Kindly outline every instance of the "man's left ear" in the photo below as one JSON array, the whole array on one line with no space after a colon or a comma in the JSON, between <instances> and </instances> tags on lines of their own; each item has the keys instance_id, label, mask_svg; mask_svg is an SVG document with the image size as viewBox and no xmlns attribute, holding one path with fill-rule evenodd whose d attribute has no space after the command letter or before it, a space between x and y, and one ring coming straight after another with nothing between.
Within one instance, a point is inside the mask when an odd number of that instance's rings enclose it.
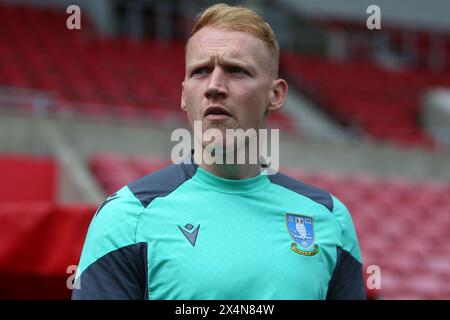
<instances>
[{"instance_id":1,"label":"man's left ear","mask_svg":"<svg viewBox=\"0 0 450 320\"><path fill-rule=\"evenodd\" d=\"M288 86L286 81L282 79L275 79L277 80L273 80L272 87L270 94L270 102L268 110L271 112L279 110L284 106L285 102L288 92Z\"/></svg>"}]
</instances>

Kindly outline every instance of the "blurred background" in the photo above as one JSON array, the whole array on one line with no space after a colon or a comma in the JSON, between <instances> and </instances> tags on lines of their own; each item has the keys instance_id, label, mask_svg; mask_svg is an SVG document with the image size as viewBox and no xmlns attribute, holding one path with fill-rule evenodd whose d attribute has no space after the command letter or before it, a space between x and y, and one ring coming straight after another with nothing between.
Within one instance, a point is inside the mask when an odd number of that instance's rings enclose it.
<instances>
[{"instance_id":1,"label":"blurred background","mask_svg":"<svg viewBox=\"0 0 450 320\"><path fill-rule=\"evenodd\" d=\"M180 92L184 71L184 45L196 14L214 2L198 0L136 1L114 0L70 0L4 1L0 2L0 299L69 299L71 294L66 284L73 271L69 266L77 264L88 226L96 208L107 195L135 179L169 164L171 148L170 134L175 128L188 127L185 116L180 110ZM271 117L271 127L281 129L280 160L282 171L304 181L329 190L346 204L352 214L359 237L365 267L376 265L381 269L381 289L366 288L371 299L450 299L450 19L450 2L437 0L371 0L308 1L304 0L252 1L223 1L248 6L264 17L276 32L281 48L281 76L289 81L290 89L286 108ZM367 9L373 3L381 8L381 30L370 30L366 27ZM66 8L74 3L81 8L81 29L68 30Z\"/></svg>"}]
</instances>

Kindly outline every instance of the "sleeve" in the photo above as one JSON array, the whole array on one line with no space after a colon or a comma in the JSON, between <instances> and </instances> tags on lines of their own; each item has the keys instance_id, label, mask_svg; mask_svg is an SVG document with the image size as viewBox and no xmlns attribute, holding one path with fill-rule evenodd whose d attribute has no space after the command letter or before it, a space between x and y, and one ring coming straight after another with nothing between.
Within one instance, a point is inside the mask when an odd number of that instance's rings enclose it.
<instances>
[{"instance_id":1,"label":"sleeve","mask_svg":"<svg viewBox=\"0 0 450 320\"><path fill-rule=\"evenodd\" d=\"M336 198L332 196L334 205L333 208L333 214L338 221L341 227L341 232L342 246L337 246L337 250L336 265L329 283L327 295L327 299L332 300L366 300L366 292L364 283L362 259L356 232L352 220L351 216L346 207Z\"/></svg>"},{"instance_id":2,"label":"sleeve","mask_svg":"<svg viewBox=\"0 0 450 320\"><path fill-rule=\"evenodd\" d=\"M143 206L134 196L128 188L124 187L116 193L107 198L103 204L99 207L90 224L83 248L79 264L77 269L72 297L73 300L110 300L115 299L126 300L130 299L141 300L147 298L147 243L136 243L135 234L140 215L143 210Z\"/></svg>"}]
</instances>

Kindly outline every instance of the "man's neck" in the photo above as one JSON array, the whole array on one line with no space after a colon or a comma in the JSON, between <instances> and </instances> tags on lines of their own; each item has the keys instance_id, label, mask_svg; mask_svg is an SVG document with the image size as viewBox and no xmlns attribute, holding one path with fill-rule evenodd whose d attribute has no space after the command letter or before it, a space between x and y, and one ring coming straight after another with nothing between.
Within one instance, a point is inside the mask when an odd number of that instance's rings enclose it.
<instances>
[{"instance_id":1,"label":"man's neck","mask_svg":"<svg viewBox=\"0 0 450 320\"><path fill-rule=\"evenodd\" d=\"M238 153L235 151L233 159L227 159L226 154L222 154L221 161L212 161L216 159L209 158L209 154L204 152L202 148L202 154L195 157L198 160L201 160L198 157L202 156L201 161L197 162L201 168L215 175L226 179L237 180L251 178L257 176L261 173L261 164L258 158L253 158L250 162L250 158L248 148L246 148L247 150L244 155L245 159L244 161L238 161Z\"/></svg>"},{"instance_id":2,"label":"man's neck","mask_svg":"<svg viewBox=\"0 0 450 320\"><path fill-rule=\"evenodd\" d=\"M237 180L251 178L257 176L261 173L261 168L260 164L207 164L203 162L203 163L199 165L201 168L215 175L226 179Z\"/></svg>"}]
</instances>

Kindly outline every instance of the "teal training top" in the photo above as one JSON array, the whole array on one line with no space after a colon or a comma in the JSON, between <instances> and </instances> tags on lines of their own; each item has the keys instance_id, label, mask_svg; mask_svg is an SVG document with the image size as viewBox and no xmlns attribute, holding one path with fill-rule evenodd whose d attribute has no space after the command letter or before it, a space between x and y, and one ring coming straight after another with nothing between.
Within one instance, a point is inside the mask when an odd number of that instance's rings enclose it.
<instances>
[{"instance_id":1,"label":"teal training top","mask_svg":"<svg viewBox=\"0 0 450 320\"><path fill-rule=\"evenodd\" d=\"M262 174L252 178L240 180L223 179L208 172L191 162L172 165L142 178L124 187L106 199L96 212L88 231L78 268L72 299L243 299L366 299L359 245L350 214L339 200L327 192L281 174L269 175Z\"/></svg>"}]
</instances>

